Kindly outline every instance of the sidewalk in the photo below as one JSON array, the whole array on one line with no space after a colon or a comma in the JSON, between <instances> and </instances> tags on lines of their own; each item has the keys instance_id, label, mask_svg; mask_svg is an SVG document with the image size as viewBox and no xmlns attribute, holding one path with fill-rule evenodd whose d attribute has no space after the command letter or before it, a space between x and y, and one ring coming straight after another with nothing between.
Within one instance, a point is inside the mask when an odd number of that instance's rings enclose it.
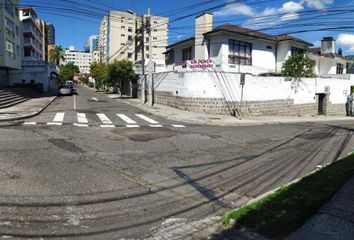
<instances>
[{"instance_id":1,"label":"sidewalk","mask_svg":"<svg viewBox=\"0 0 354 240\"><path fill-rule=\"evenodd\" d=\"M274 124L285 123L308 122L333 121L340 120L353 120L353 117L341 116L308 116L304 117L282 116L272 116L250 117L245 117L240 120L232 116L220 115L215 115L185 111L162 105L156 103L152 108L147 104L142 104L140 99L120 99L120 94L108 94L107 96L113 99L116 99L141 110L157 116L176 121L192 124L212 125L225 126L242 126L255 125Z\"/></svg>"},{"instance_id":2,"label":"sidewalk","mask_svg":"<svg viewBox=\"0 0 354 240\"><path fill-rule=\"evenodd\" d=\"M46 94L42 94L32 98L24 102L23 102L11 107L5 108L0 109L0 122L18 120L32 117L39 114L40 113L51 103L56 99L56 95L55 95L48 93Z\"/></svg>"},{"instance_id":3,"label":"sidewalk","mask_svg":"<svg viewBox=\"0 0 354 240\"><path fill-rule=\"evenodd\" d=\"M350 240L354 239L354 177L352 177L333 197L330 201L321 208L318 213L308 220L303 226L298 229L287 238L289 240L303 240L301 239L312 240L318 239L325 240Z\"/></svg>"}]
</instances>

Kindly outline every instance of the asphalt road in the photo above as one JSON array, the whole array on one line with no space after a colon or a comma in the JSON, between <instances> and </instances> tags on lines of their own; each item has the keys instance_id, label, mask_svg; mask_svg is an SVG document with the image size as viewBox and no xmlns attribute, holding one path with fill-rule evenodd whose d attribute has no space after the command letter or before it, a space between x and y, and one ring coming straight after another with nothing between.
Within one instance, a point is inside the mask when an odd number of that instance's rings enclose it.
<instances>
[{"instance_id":1,"label":"asphalt road","mask_svg":"<svg viewBox=\"0 0 354 240\"><path fill-rule=\"evenodd\" d=\"M196 126L172 121L152 116L86 88L80 87L77 95L60 97L38 116L22 121L2 123L0 127L0 236L11 239L25 238L60 239L182 239L192 236L196 239L201 238L218 219L213 217L239 206L249 200L315 170L318 166L332 162L351 151L353 146L353 122L308 123L237 127Z\"/></svg>"}]
</instances>

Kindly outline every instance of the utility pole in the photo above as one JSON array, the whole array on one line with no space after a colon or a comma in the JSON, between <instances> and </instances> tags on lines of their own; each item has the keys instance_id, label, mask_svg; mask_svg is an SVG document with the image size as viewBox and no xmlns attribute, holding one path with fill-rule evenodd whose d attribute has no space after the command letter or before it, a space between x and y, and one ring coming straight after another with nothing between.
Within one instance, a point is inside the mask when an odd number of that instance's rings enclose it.
<instances>
[{"instance_id":1,"label":"utility pole","mask_svg":"<svg viewBox=\"0 0 354 240\"><path fill-rule=\"evenodd\" d=\"M141 91L142 103L146 103L146 84L145 67L145 38L144 34L145 30L145 26L144 17L143 15L141 16L142 22L141 28L142 33L141 44L141 53L142 57L141 61L142 73L142 82L141 87L142 87Z\"/></svg>"},{"instance_id":2,"label":"utility pole","mask_svg":"<svg viewBox=\"0 0 354 240\"><path fill-rule=\"evenodd\" d=\"M148 10L148 15L147 19L146 28L149 39L149 57L148 68L149 74L148 72L149 86L149 105L152 106L153 106L154 102L154 90L153 71L152 52L152 46L151 27L151 22L150 7Z\"/></svg>"}]
</instances>

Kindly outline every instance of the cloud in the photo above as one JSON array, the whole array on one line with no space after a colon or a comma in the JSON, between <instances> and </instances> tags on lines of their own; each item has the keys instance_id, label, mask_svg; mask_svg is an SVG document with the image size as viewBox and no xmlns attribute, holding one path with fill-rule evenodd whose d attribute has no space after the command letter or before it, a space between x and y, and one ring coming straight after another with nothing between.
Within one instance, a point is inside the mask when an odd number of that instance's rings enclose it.
<instances>
[{"instance_id":1,"label":"cloud","mask_svg":"<svg viewBox=\"0 0 354 240\"><path fill-rule=\"evenodd\" d=\"M283 21L295 20L299 18L299 14L297 13L286 13L288 14L284 14L283 17L282 15L280 19Z\"/></svg>"},{"instance_id":2,"label":"cloud","mask_svg":"<svg viewBox=\"0 0 354 240\"><path fill-rule=\"evenodd\" d=\"M291 1L290 1L285 3L281 6L283 7L278 10L279 12L283 12L290 13L297 12L304 9L303 5L302 5L299 3Z\"/></svg>"},{"instance_id":3,"label":"cloud","mask_svg":"<svg viewBox=\"0 0 354 240\"><path fill-rule=\"evenodd\" d=\"M354 47L351 47L347 50L350 52L354 52Z\"/></svg>"},{"instance_id":4,"label":"cloud","mask_svg":"<svg viewBox=\"0 0 354 240\"><path fill-rule=\"evenodd\" d=\"M337 41L336 41L338 45L347 46L349 46L354 47L354 34L339 34L337 37Z\"/></svg>"},{"instance_id":5,"label":"cloud","mask_svg":"<svg viewBox=\"0 0 354 240\"><path fill-rule=\"evenodd\" d=\"M255 11L250 7L245 4L237 3L230 3L221 9L215 12L214 13L215 16L231 16L238 15L253 16L255 13Z\"/></svg>"},{"instance_id":6,"label":"cloud","mask_svg":"<svg viewBox=\"0 0 354 240\"><path fill-rule=\"evenodd\" d=\"M299 3L302 5L306 4L308 7L313 8L320 10L321 10L327 7L327 5L329 5L333 3L333 0L303 0Z\"/></svg>"}]
</instances>

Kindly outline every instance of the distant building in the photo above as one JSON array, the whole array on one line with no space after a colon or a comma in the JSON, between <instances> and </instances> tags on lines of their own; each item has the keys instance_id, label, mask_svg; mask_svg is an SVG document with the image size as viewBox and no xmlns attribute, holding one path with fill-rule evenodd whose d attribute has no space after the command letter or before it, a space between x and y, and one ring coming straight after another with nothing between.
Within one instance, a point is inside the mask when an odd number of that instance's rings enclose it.
<instances>
[{"instance_id":1,"label":"distant building","mask_svg":"<svg viewBox=\"0 0 354 240\"><path fill-rule=\"evenodd\" d=\"M90 53L91 53L98 50L98 40L99 36L97 35L93 35L91 36L90 36L88 40L86 42L84 46L84 48L85 52Z\"/></svg>"},{"instance_id":2,"label":"distant building","mask_svg":"<svg viewBox=\"0 0 354 240\"><path fill-rule=\"evenodd\" d=\"M65 59L63 63L64 64L70 63L71 62L78 66L80 70L80 73L89 73L90 71L90 65L92 61L92 54L90 53L81 52L76 50L75 47L71 46L67 49L65 51Z\"/></svg>"},{"instance_id":3,"label":"distant building","mask_svg":"<svg viewBox=\"0 0 354 240\"><path fill-rule=\"evenodd\" d=\"M135 36L137 32L146 21L149 16L148 15L138 16L134 13L128 12L110 11L108 15L103 17L100 27L99 40L99 56L101 62L110 62L114 60L119 60L124 59L129 60L135 63L141 61L142 57L141 53L143 48L145 49L144 57L149 59L149 48L148 44L149 40L146 31L144 31L144 47L141 43L141 38L136 38ZM164 60L165 58L164 51L168 44L168 23L169 19L165 17L151 16L152 38L152 60Z\"/></svg>"},{"instance_id":4,"label":"distant building","mask_svg":"<svg viewBox=\"0 0 354 240\"><path fill-rule=\"evenodd\" d=\"M54 25L52 24L47 24L46 27L46 29L48 37L48 45L54 45L56 44L55 29Z\"/></svg>"},{"instance_id":5,"label":"distant building","mask_svg":"<svg viewBox=\"0 0 354 240\"><path fill-rule=\"evenodd\" d=\"M23 60L39 60L43 59L43 33L40 24L36 21L37 15L33 7L19 7L19 17L23 24L22 30L23 38Z\"/></svg>"},{"instance_id":6,"label":"distant building","mask_svg":"<svg viewBox=\"0 0 354 240\"><path fill-rule=\"evenodd\" d=\"M20 29L21 23L20 23L18 10L16 6L19 4L19 0L4 0L4 5L0 9L0 86L5 86L9 85L9 71L16 69L21 69L21 42Z\"/></svg>"}]
</instances>

